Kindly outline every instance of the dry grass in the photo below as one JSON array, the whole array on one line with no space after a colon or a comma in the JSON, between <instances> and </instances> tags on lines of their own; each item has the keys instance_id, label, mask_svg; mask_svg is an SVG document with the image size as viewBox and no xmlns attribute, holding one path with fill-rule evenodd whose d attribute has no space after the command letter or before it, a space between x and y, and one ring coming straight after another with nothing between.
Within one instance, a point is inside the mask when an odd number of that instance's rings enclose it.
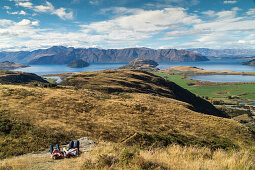
<instances>
[{"instance_id":1,"label":"dry grass","mask_svg":"<svg viewBox=\"0 0 255 170\"><path fill-rule=\"evenodd\" d=\"M88 87L76 89L73 87L56 88L58 89L11 85L0 85L0 109L7 110L13 119L29 122L33 126L40 128L46 128L54 134L72 134L73 138L77 138L86 136L91 138L97 142L103 141L120 142L135 134L135 138L131 138L128 143L138 138L141 146L145 140L148 147L155 142L164 146L173 143L178 143L182 145L193 145L206 146L214 148L219 148L248 147L254 144L254 135L243 125L233 120L199 113L191 110L193 106L185 102L179 101L177 99L149 93L140 93L136 91L131 92L113 93L107 93L94 88L100 88L95 85L92 89ZM0 147L11 147L7 140L0 140ZM14 137L7 135L4 139L14 140ZM43 146L51 144L46 139ZM156 83L152 84L153 88L157 88ZM119 72L118 78L122 76ZM122 86L117 83L118 88ZM104 88L108 85L104 83ZM97 74L106 74L100 72ZM108 86L114 86L114 83ZM197 106L202 105L199 102ZM96 83L95 79L92 83ZM158 88L166 88L161 86ZM69 138L65 135L65 139ZM143 74L141 72L136 74Z\"/></svg>"},{"instance_id":2,"label":"dry grass","mask_svg":"<svg viewBox=\"0 0 255 170\"><path fill-rule=\"evenodd\" d=\"M0 169L4 167L11 167L14 169L207 169L211 170L232 169L254 169L255 167L254 154L250 153L249 150L238 150L240 151L233 150L229 151L221 150L220 149L212 152L209 148L203 147L204 148L194 147L185 147L177 145L171 145L165 148L161 148L145 150L135 146L130 147L120 144L106 142L103 142L92 148L87 154L84 154L76 158L57 160L51 160L49 154L23 156L14 158L15 159L4 160L0 162Z\"/></svg>"}]
</instances>

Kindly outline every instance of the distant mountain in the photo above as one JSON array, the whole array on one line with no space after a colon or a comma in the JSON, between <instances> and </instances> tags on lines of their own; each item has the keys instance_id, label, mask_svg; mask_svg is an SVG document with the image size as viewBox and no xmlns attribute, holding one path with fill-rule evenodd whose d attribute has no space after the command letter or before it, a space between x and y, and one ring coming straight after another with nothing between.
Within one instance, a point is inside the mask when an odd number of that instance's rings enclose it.
<instances>
[{"instance_id":1,"label":"distant mountain","mask_svg":"<svg viewBox=\"0 0 255 170\"><path fill-rule=\"evenodd\" d=\"M198 53L203 55L204 56L222 57L238 57L251 56L255 55L255 50L239 49L216 49L200 48L194 48L192 49L184 49L191 52L193 52Z\"/></svg>"},{"instance_id":2,"label":"distant mountain","mask_svg":"<svg viewBox=\"0 0 255 170\"><path fill-rule=\"evenodd\" d=\"M87 49L83 48L68 48L61 46L55 46L48 49L41 49L30 52L23 51L19 52L0 52L0 61L4 61L7 60L21 63L40 64L67 64L73 60L78 59L82 59L89 63L124 63L129 62L137 58L153 60L157 62L171 62L176 61L174 62L204 61L208 61L208 58L200 54L189 52L184 50L168 49L157 50L145 48L137 48L115 49L103 49L91 48Z\"/></svg>"},{"instance_id":3,"label":"distant mountain","mask_svg":"<svg viewBox=\"0 0 255 170\"><path fill-rule=\"evenodd\" d=\"M250 65L255 66L255 59L245 62L244 61L244 65Z\"/></svg>"}]
</instances>

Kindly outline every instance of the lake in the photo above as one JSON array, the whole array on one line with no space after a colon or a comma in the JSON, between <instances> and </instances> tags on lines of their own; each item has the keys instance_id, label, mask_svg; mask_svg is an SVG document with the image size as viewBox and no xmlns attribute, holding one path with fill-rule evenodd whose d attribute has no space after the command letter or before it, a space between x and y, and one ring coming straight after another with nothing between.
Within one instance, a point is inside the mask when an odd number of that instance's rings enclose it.
<instances>
[{"instance_id":1,"label":"lake","mask_svg":"<svg viewBox=\"0 0 255 170\"><path fill-rule=\"evenodd\" d=\"M240 63L248 60L243 60L223 59L213 59L209 61L197 62L179 62L159 63L158 69L164 69L175 66L193 66L204 69L218 71L226 71L247 72L255 72L255 66L242 65L242 63ZM68 65L31 65L31 67L16 69L16 71L30 72L33 73L40 75L52 74L61 73L74 72L93 71L97 71L107 69L116 69L128 63L91 63L90 66L82 68L70 68L66 66ZM214 80L218 82L224 82L221 80L225 80L226 77L220 77L216 80L217 77L213 77L215 78ZM238 82L243 82L243 77L238 77L237 75L234 79ZM247 77L248 82L252 77ZM210 81L209 79L205 79L202 81ZM234 77L230 77L231 80ZM255 81L254 78L253 81Z\"/></svg>"}]
</instances>

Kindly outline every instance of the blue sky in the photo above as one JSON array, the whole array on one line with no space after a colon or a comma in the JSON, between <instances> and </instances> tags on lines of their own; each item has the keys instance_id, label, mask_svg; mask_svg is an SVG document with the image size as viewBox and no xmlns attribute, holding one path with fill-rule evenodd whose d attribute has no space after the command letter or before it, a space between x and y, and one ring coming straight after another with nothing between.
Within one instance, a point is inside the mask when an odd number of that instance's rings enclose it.
<instances>
[{"instance_id":1,"label":"blue sky","mask_svg":"<svg viewBox=\"0 0 255 170\"><path fill-rule=\"evenodd\" d=\"M0 51L32 50L42 48L47 48L56 45L61 45L71 47L79 47L86 48L90 47L105 48L116 48L145 47L157 49L168 48L206 48L223 49L227 48L244 49L255 49L255 0L35 0L34 0L0 0Z\"/></svg>"}]
</instances>

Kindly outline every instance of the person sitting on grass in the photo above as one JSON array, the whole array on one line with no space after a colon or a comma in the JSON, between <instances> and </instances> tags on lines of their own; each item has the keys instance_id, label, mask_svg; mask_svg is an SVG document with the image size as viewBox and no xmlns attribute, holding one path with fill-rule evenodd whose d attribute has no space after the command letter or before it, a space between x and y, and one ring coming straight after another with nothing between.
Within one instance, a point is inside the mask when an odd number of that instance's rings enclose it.
<instances>
[{"instance_id":1,"label":"person sitting on grass","mask_svg":"<svg viewBox=\"0 0 255 170\"><path fill-rule=\"evenodd\" d=\"M75 156L78 156L79 152L79 142L80 141L76 140L75 145L73 141L70 141L68 151L65 147L63 150L64 154L64 156L67 158Z\"/></svg>"}]
</instances>

